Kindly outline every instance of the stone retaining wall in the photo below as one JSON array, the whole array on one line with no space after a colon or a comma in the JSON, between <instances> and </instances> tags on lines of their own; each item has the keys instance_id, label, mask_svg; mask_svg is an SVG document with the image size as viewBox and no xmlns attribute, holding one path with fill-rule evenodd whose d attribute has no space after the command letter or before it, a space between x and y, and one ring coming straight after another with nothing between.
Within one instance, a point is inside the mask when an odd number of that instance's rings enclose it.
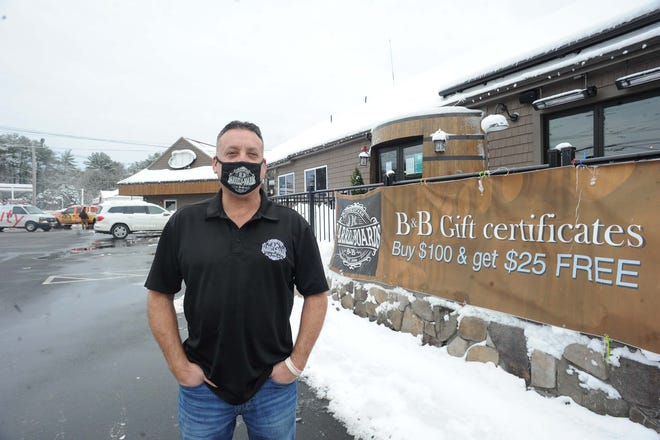
<instances>
[{"instance_id":1,"label":"stone retaining wall","mask_svg":"<svg viewBox=\"0 0 660 440\"><path fill-rule=\"evenodd\" d=\"M660 432L660 370L658 362L649 361L641 351L612 342L612 347L619 355L606 359L602 339L587 337L574 331L580 342L566 345L559 357L534 348L529 343L524 330L530 326L549 327L501 314L490 312L487 317L467 316L463 313L464 305L443 300L419 293L410 293L398 288L389 289L373 284L364 284L354 281L340 281L329 279L332 297L344 308L352 310L357 315L398 331L420 336L423 344L446 347L450 356L463 357L466 361L490 362L523 379L529 388L545 396L567 396L577 403L599 414L624 417Z\"/></svg>"}]
</instances>

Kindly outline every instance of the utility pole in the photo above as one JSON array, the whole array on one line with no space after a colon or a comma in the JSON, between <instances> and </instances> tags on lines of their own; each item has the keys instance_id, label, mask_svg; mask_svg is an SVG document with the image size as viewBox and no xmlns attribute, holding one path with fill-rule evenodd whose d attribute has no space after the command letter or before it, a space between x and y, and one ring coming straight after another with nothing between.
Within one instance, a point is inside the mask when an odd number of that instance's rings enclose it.
<instances>
[{"instance_id":1,"label":"utility pole","mask_svg":"<svg viewBox=\"0 0 660 440\"><path fill-rule=\"evenodd\" d=\"M37 173L36 150L34 144L35 143L31 143L32 167L32 205L36 206L36 193L37 189L36 180ZM45 138L40 138L40 144L43 149L45 140Z\"/></svg>"},{"instance_id":2,"label":"utility pole","mask_svg":"<svg viewBox=\"0 0 660 440\"><path fill-rule=\"evenodd\" d=\"M390 59L391 65L391 72L392 76L393 86L395 86L395 78L393 61L392 48L391 39L388 40L389 44Z\"/></svg>"}]
</instances>

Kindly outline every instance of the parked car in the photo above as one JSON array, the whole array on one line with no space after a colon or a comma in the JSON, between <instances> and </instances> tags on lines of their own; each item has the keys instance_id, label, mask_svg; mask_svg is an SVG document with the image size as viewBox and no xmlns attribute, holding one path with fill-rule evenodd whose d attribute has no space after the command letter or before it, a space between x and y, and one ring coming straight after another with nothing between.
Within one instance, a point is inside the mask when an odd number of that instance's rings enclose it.
<instances>
[{"instance_id":1,"label":"parked car","mask_svg":"<svg viewBox=\"0 0 660 440\"><path fill-rule=\"evenodd\" d=\"M83 207L85 208L88 215L88 224L93 226L98 209L98 205L72 205L63 210L55 211L53 213L58 222L58 227L61 227L69 229L73 224L81 224L80 213Z\"/></svg>"},{"instance_id":2,"label":"parked car","mask_svg":"<svg viewBox=\"0 0 660 440\"><path fill-rule=\"evenodd\" d=\"M40 228L46 232L57 225L57 221L55 217L32 205L18 204L9 204L7 205L0 205L0 232L7 228L25 228L28 232L33 232Z\"/></svg>"},{"instance_id":3,"label":"parked car","mask_svg":"<svg viewBox=\"0 0 660 440\"><path fill-rule=\"evenodd\" d=\"M98 205L94 227L95 232L110 234L117 239L125 239L128 234L135 232L161 232L170 217L171 213L158 205L138 200L129 200L104 203Z\"/></svg>"}]
</instances>

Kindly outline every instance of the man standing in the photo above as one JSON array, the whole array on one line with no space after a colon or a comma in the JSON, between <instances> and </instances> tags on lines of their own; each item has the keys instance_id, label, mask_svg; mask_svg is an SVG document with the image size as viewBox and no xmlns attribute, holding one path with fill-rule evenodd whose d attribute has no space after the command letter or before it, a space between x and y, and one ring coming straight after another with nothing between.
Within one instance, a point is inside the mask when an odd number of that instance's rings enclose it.
<instances>
[{"instance_id":1,"label":"man standing","mask_svg":"<svg viewBox=\"0 0 660 440\"><path fill-rule=\"evenodd\" d=\"M213 159L213 168L221 183L220 191L214 198L177 210L164 229L145 286L149 290L147 302L150 327L179 386L179 421L182 439L231 439L238 414L245 421L250 439L294 439L297 398L297 378L305 367L309 355L321 330L327 308L327 284L316 240L308 223L293 210L272 203L260 187L266 172L263 141L259 127L249 122L233 121L223 128L217 138L217 155ZM182 344L172 298L180 290L182 280L185 284L184 311L188 326L188 337ZM293 345L289 319L293 303L294 285L304 298L298 337Z\"/></svg>"},{"instance_id":2,"label":"man standing","mask_svg":"<svg viewBox=\"0 0 660 440\"><path fill-rule=\"evenodd\" d=\"M86 207L82 207L82 209L79 214L79 215L81 222L81 228L84 230L88 229L89 217L87 212Z\"/></svg>"}]
</instances>

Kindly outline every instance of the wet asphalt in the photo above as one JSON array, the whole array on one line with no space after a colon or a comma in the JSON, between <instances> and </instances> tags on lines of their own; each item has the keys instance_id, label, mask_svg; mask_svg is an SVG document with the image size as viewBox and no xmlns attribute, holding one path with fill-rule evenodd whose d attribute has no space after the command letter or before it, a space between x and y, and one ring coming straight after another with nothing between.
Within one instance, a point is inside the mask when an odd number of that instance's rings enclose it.
<instances>
[{"instance_id":1,"label":"wet asphalt","mask_svg":"<svg viewBox=\"0 0 660 440\"><path fill-rule=\"evenodd\" d=\"M28 232L21 230L5 230L0 237L0 440L39 439L155 439L179 439L176 416L177 386L148 327L143 283L149 268L158 239L154 236L129 236L127 240L113 240L110 236L75 229ZM352 439L344 426L327 412L327 401L317 398L314 391L301 381L299 388L297 439ZM245 427L239 418L234 440L247 439ZM179 326L185 338L185 319L179 315Z\"/></svg>"}]
</instances>

